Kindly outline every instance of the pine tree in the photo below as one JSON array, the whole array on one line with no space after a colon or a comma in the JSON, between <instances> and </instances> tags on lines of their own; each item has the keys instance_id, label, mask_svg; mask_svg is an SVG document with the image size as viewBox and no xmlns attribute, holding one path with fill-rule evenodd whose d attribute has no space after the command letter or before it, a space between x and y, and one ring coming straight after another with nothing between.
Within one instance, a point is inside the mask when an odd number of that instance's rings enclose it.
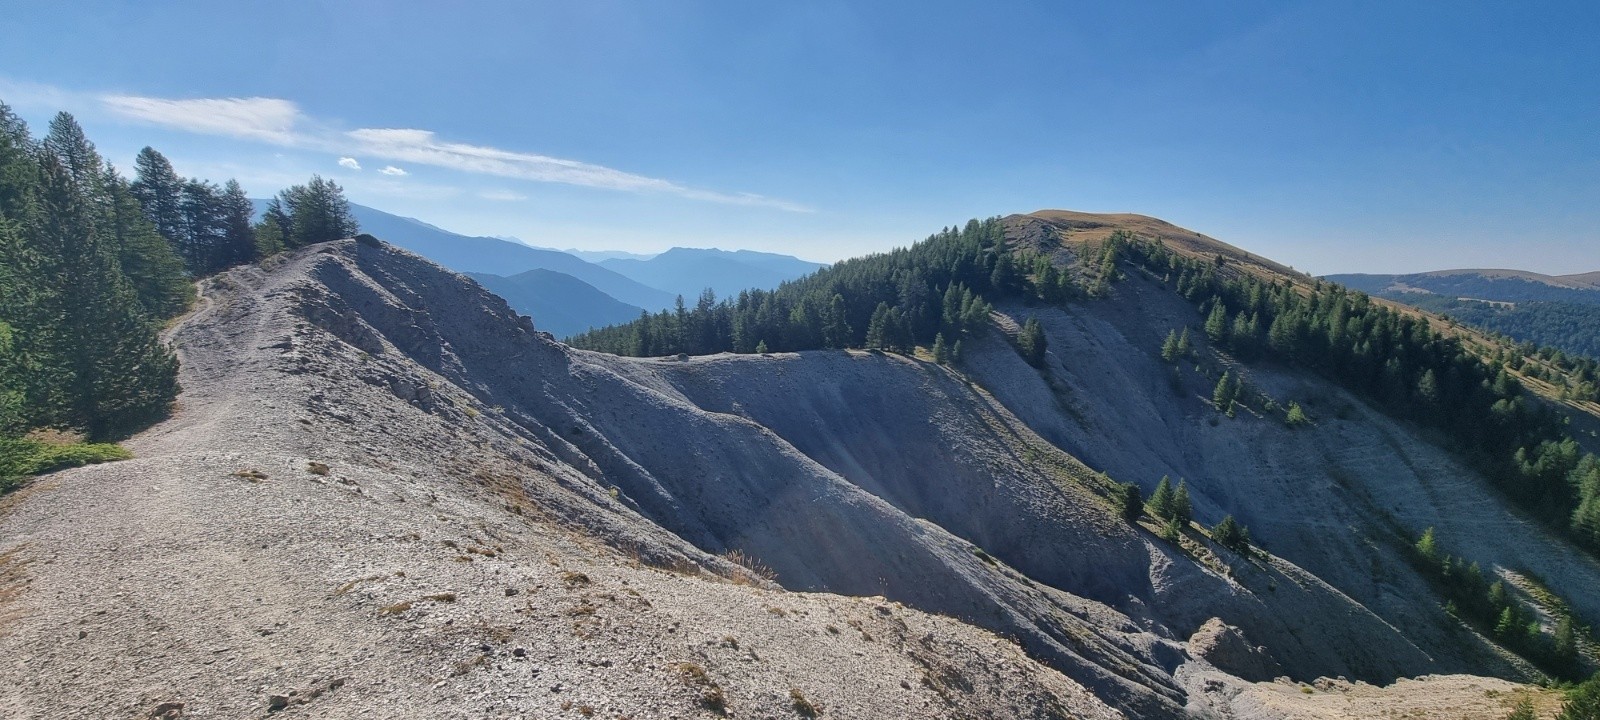
<instances>
[{"instance_id":1,"label":"pine tree","mask_svg":"<svg viewBox=\"0 0 1600 720\"><path fill-rule=\"evenodd\" d=\"M168 160L162 154L150 147L144 147L135 159L136 178L131 187L132 193L139 201L146 216L154 226L157 232L175 246L181 245L184 239L183 195L184 181L177 174Z\"/></svg>"},{"instance_id":2,"label":"pine tree","mask_svg":"<svg viewBox=\"0 0 1600 720\"><path fill-rule=\"evenodd\" d=\"M37 179L37 166L34 160L37 146L31 137L26 123L12 111L10 107L0 101L0 215L15 223L24 223L33 210L33 200Z\"/></svg>"},{"instance_id":3,"label":"pine tree","mask_svg":"<svg viewBox=\"0 0 1600 720\"><path fill-rule=\"evenodd\" d=\"M1193 350L1192 342L1188 327L1184 327L1179 337L1177 348L1177 357L1181 358L1185 358L1190 356Z\"/></svg>"},{"instance_id":4,"label":"pine tree","mask_svg":"<svg viewBox=\"0 0 1600 720\"><path fill-rule=\"evenodd\" d=\"M1440 391L1438 382L1434 371L1430 367L1419 379L1417 385L1417 397L1429 407L1436 406L1440 401Z\"/></svg>"},{"instance_id":5,"label":"pine tree","mask_svg":"<svg viewBox=\"0 0 1600 720\"><path fill-rule=\"evenodd\" d=\"M936 334L934 345L932 348L933 357L935 362L942 365L949 364L950 360L949 348L946 344L943 333Z\"/></svg>"},{"instance_id":6,"label":"pine tree","mask_svg":"<svg viewBox=\"0 0 1600 720\"><path fill-rule=\"evenodd\" d=\"M111 233L111 240L118 249L118 257L121 269L132 285L148 318L159 319L174 317L185 310L194 297L195 290L185 271L184 265L168 240L160 235L148 220L126 180L108 168L103 182L110 195L110 221L107 226Z\"/></svg>"},{"instance_id":7,"label":"pine tree","mask_svg":"<svg viewBox=\"0 0 1600 720\"><path fill-rule=\"evenodd\" d=\"M1487 595L1489 605L1496 613L1509 606L1510 602L1503 581L1497 580L1489 587ZM1421 549L1420 540L1419 542L1419 553Z\"/></svg>"},{"instance_id":8,"label":"pine tree","mask_svg":"<svg viewBox=\"0 0 1600 720\"><path fill-rule=\"evenodd\" d=\"M64 343L57 338L66 332L57 288L59 273L36 241L36 231L42 219L39 203L39 145L30 137L26 124L5 105L0 103L0 317L11 329L6 362L15 388L12 402L20 402L18 422L27 425L64 424L64 398L73 381L53 352Z\"/></svg>"},{"instance_id":9,"label":"pine tree","mask_svg":"<svg viewBox=\"0 0 1600 720\"><path fill-rule=\"evenodd\" d=\"M53 266L52 276L63 283L56 298L62 323L54 355L62 360L73 382L65 398L67 416L96 440L159 418L176 396L176 362L169 350L160 342L156 327L144 318L131 285L121 273L114 251L100 239L89 202L68 168L49 149L41 156L41 221L36 232L39 248Z\"/></svg>"},{"instance_id":10,"label":"pine tree","mask_svg":"<svg viewBox=\"0 0 1600 720\"><path fill-rule=\"evenodd\" d=\"M256 257L265 258L284 251L289 245L288 231L292 226L292 222L277 196L268 200L262 219L254 228ZM647 322L649 317L645 313L644 317Z\"/></svg>"},{"instance_id":11,"label":"pine tree","mask_svg":"<svg viewBox=\"0 0 1600 720\"><path fill-rule=\"evenodd\" d=\"M953 282L948 284L942 298L941 328L954 333L959 333L963 328L963 301L964 289L960 283ZM971 293L965 293L969 298Z\"/></svg>"},{"instance_id":12,"label":"pine tree","mask_svg":"<svg viewBox=\"0 0 1600 720\"><path fill-rule=\"evenodd\" d=\"M99 208L98 203L104 199L98 191L104 171L102 159L73 116L66 112L59 112L51 121L48 133L42 144L42 149L55 156L67 179L82 196L91 220Z\"/></svg>"},{"instance_id":13,"label":"pine tree","mask_svg":"<svg viewBox=\"0 0 1600 720\"><path fill-rule=\"evenodd\" d=\"M1175 519L1170 519L1162 524L1160 536L1165 540L1176 543L1182 538L1184 527Z\"/></svg>"},{"instance_id":14,"label":"pine tree","mask_svg":"<svg viewBox=\"0 0 1600 720\"><path fill-rule=\"evenodd\" d=\"M911 353L915 346L915 339L910 318L898 308L890 308L887 330L891 349L896 352L905 353Z\"/></svg>"},{"instance_id":15,"label":"pine tree","mask_svg":"<svg viewBox=\"0 0 1600 720\"><path fill-rule=\"evenodd\" d=\"M1204 326L1206 334L1212 342L1218 344L1222 343L1227 339L1228 323L1227 308L1220 302L1215 302Z\"/></svg>"},{"instance_id":16,"label":"pine tree","mask_svg":"<svg viewBox=\"0 0 1600 720\"><path fill-rule=\"evenodd\" d=\"M315 174L308 184L294 186L281 192L279 198L282 208L289 215L290 223L287 227L287 246L296 247L350 237L359 232L359 226L352 215L348 201L344 198L342 188L332 181Z\"/></svg>"},{"instance_id":17,"label":"pine tree","mask_svg":"<svg viewBox=\"0 0 1600 720\"><path fill-rule=\"evenodd\" d=\"M1192 520L1193 510L1189 492L1185 480L1181 480L1173 494L1171 505L1171 516L1185 526Z\"/></svg>"},{"instance_id":18,"label":"pine tree","mask_svg":"<svg viewBox=\"0 0 1600 720\"><path fill-rule=\"evenodd\" d=\"M1433 527L1427 527L1415 544L1415 549L1421 557L1431 563L1437 562L1439 558L1439 553L1437 545L1435 530Z\"/></svg>"},{"instance_id":19,"label":"pine tree","mask_svg":"<svg viewBox=\"0 0 1600 720\"><path fill-rule=\"evenodd\" d=\"M1024 360L1035 367L1043 366L1047 344L1042 328L1037 319L1030 317L1025 322L1017 338L1018 348Z\"/></svg>"},{"instance_id":20,"label":"pine tree","mask_svg":"<svg viewBox=\"0 0 1600 720\"><path fill-rule=\"evenodd\" d=\"M252 219L254 212L254 206L242 187L236 180L230 179L224 186L221 197L221 203L223 230L223 251L221 255L225 267L246 263L254 259L256 255L256 242Z\"/></svg>"},{"instance_id":21,"label":"pine tree","mask_svg":"<svg viewBox=\"0 0 1600 720\"><path fill-rule=\"evenodd\" d=\"M1504 640L1509 639L1516 633L1520 631L1522 624L1519 614L1514 606L1507 606L1501 611L1494 628L1494 634Z\"/></svg>"},{"instance_id":22,"label":"pine tree","mask_svg":"<svg viewBox=\"0 0 1600 720\"><path fill-rule=\"evenodd\" d=\"M1302 426L1308 424L1309 420L1301 407L1297 402L1291 401L1285 419L1286 426L1293 428Z\"/></svg>"},{"instance_id":23,"label":"pine tree","mask_svg":"<svg viewBox=\"0 0 1600 720\"><path fill-rule=\"evenodd\" d=\"M1165 519L1173 518L1173 510L1174 494L1172 486L1168 477L1163 475L1146 506L1153 515Z\"/></svg>"},{"instance_id":24,"label":"pine tree","mask_svg":"<svg viewBox=\"0 0 1600 720\"><path fill-rule=\"evenodd\" d=\"M1578 652L1576 633L1572 619L1569 614L1561 617L1557 624L1553 639L1553 655L1557 662L1568 666L1576 661Z\"/></svg>"},{"instance_id":25,"label":"pine tree","mask_svg":"<svg viewBox=\"0 0 1600 720\"><path fill-rule=\"evenodd\" d=\"M890 341L888 328L890 308L887 302L880 302L874 311L869 322L864 346L869 349L885 349Z\"/></svg>"},{"instance_id":26,"label":"pine tree","mask_svg":"<svg viewBox=\"0 0 1600 720\"><path fill-rule=\"evenodd\" d=\"M27 416L25 411L24 398L23 375L26 371L21 357L16 353L11 326L0 320L0 440L18 433L25 427Z\"/></svg>"},{"instance_id":27,"label":"pine tree","mask_svg":"<svg viewBox=\"0 0 1600 720\"><path fill-rule=\"evenodd\" d=\"M1019 284L1020 276L1017 270L1011 252L1002 239L995 249L995 265L989 279L990 287L1002 294L1014 292Z\"/></svg>"},{"instance_id":28,"label":"pine tree","mask_svg":"<svg viewBox=\"0 0 1600 720\"><path fill-rule=\"evenodd\" d=\"M1161 348L1161 357L1164 362L1171 363L1175 362L1179 356L1178 348L1179 342L1178 336L1176 330L1170 330Z\"/></svg>"},{"instance_id":29,"label":"pine tree","mask_svg":"<svg viewBox=\"0 0 1600 720\"><path fill-rule=\"evenodd\" d=\"M1558 720L1600 720L1600 675L1599 673L1569 692Z\"/></svg>"},{"instance_id":30,"label":"pine tree","mask_svg":"<svg viewBox=\"0 0 1600 720\"><path fill-rule=\"evenodd\" d=\"M846 321L846 306L844 298L839 293L834 293L825 312L822 331L824 347L831 348L843 348L849 346L850 336L850 328Z\"/></svg>"},{"instance_id":31,"label":"pine tree","mask_svg":"<svg viewBox=\"0 0 1600 720\"><path fill-rule=\"evenodd\" d=\"M951 364L959 364L962 360L964 356L964 346L962 340L957 340L951 350L950 357Z\"/></svg>"},{"instance_id":32,"label":"pine tree","mask_svg":"<svg viewBox=\"0 0 1600 720\"><path fill-rule=\"evenodd\" d=\"M1132 523L1137 522L1142 515L1144 508L1144 504L1141 491L1137 484L1131 483L1118 484L1115 493L1114 500L1120 515L1125 521Z\"/></svg>"},{"instance_id":33,"label":"pine tree","mask_svg":"<svg viewBox=\"0 0 1600 720\"><path fill-rule=\"evenodd\" d=\"M1226 371L1220 379L1214 389L1213 398L1214 403L1219 410L1224 410L1228 409L1234 398L1235 389L1232 371Z\"/></svg>"}]
</instances>

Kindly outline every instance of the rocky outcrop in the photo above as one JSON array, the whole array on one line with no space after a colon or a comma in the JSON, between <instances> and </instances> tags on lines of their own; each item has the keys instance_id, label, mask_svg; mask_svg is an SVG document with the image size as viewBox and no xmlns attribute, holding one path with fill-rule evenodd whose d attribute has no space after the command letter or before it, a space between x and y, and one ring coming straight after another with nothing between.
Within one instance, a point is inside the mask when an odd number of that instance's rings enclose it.
<instances>
[{"instance_id":1,"label":"rocky outcrop","mask_svg":"<svg viewBox=\"0 0 1600 720\"><path fill-rule=\"evenodd\" d=\"M1190 656L1207 661L1219 669L1243 679L1253 681L1268 681L1283 675L1283 669L1273 658L1265 647L1250 644L1241 629L1226 624L1219 618L1211 618L1188 640L1187 647Z\"/></svg>"}]
</instances>

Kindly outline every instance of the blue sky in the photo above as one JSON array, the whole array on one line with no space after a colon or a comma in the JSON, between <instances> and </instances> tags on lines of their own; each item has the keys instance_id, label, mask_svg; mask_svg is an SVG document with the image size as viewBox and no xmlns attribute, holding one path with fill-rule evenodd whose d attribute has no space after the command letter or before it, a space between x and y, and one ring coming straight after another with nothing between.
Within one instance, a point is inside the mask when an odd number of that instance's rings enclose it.
<instances>
[{"instance_id":1,"label":"blue sky","mask_svg":"<svg viewBox=\"0 0 1600 720\"><path fill-rule=\"evenodd\" d=\"M1453 267L1515 267L1559 274L1600 268L1600 3L1192 2L1138 3L536 2L393 10L391 2L251 3L71 3L12 0L0 21L0 96L40 130L57 108L73 111L105 153L125 168L146 143L166 153L184 174L241 181L256 196L319 173L343 183L351 200L467 233L517 236L535 245L653 251L676 245L772 250L824 261L902 245L970 217L1053 208L1152 214L1312 272L1398 272Z\"/></svg>"}]
</instances>

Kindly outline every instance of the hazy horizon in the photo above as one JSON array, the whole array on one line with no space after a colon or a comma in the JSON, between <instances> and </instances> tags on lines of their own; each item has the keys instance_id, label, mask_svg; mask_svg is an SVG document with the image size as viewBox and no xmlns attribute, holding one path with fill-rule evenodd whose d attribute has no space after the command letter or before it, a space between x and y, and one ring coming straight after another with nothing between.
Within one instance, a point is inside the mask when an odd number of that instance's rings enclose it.
<instances>
[{"instance_id":1,"label":"hazy horizon","mask_svg":"<svg viewBox=\"0 0 1600 720\"><path fill-rule=\"evenodd\" d=\"M675 246L755 249L826 262L902 246L966 219L1054 208L1156 216L1313 273L1401 273L1459 267L1512 268L1559 275L1600 270L1600 51L1592 41L1598 6L1402 8L1379 3L1334 9L1313 3L1254 4L1225 11L1171 1L1156 9L1095 6L914 11L915 6L828 4L730 9L697 2L658 7L606 3L450 12L334 4L289 14L206 5L23 3L0 20L0 97L39 131L58 109L73 112L103 152L127 172L139 147L154 145L185 174L221 181L234 176L256 197L319 173L344 185L352 201L470 235L514 236L533 246L653 253Z\"/></svg>"}]
</instances>

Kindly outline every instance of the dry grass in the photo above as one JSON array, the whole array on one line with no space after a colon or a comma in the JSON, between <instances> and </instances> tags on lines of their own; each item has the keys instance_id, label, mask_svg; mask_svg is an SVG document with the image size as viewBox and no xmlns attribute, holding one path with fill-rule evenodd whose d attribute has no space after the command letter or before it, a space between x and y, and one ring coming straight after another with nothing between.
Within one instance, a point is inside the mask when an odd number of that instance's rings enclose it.
<instances>
[{"instance_id":1,"label":"dry grass","mask_svg":"<svg viewBox=\"0 0 1600 720\"><path fill-rule=\"evenodd\" d=\"M326 476L330 474L330 467L326 464L320 462L312 461L308 463L307 471L315 475L322 476Z\"/></svg>"},{"instance_id":2,"label":"dry grass","mask_svg":"<svg viewBox=\"0 0 1600 720\"><path fill-rule=\"evenodd\" d=\"M820 715L824 708L819 704L814 703L806 698L798 688L791 688L790 692L791 704L795 711L805 718L814 718Z\"/></svg>"},{"instance_id":3,"label":"dry grass","mask_svg":"<svg viewBox=\"0 0 1600 720\"><path fill-rule=\"evenodd\" d=\"M591 585L591 580L587 575L581 572L567 571L561 574L562 581L568 588L574 588Z\"/></svg>"},{"instance_id":4,"label":"dry grass","mask_svg":"<svg viewBox=\"0 0 1600 720\"><path fill-rule=\"evenodd\" d=\"M766 587L777 583L778 574L758 558L739 549L732 549L723 553L721 557L734 565L735 569L725 574L725 578L737 585L757 587Z\"/></svg>"},{"instance_id":5,"label":"dry grass","mask_svg":"<svg viewBox=\"0 0 1600 720\"><path fill-rule=\"evenodd\" d=\"M355 579L341 585L334 591L333 596L338 597L346 594L362 583L374 581L382 579L384 576L380 574L375 574L364 577Z\"/></svg>"},{"instance_id":6,"label":"dry grass","mask_svg":"<svg viewBox=\"0 0 1600 720\"><path fill-rule=\"evenodd\" d=\"M37 428L23 435L25 439L50 445L60 446L77 444L85 442L87 438L85 434L78 431L53 428Z\"/></svg>"},{"instance_id":7,"label":"dry grass","mask_svg":"<svg viewBox=\"0 0 1600 720\"><path fill-rule=\"evenodd\" d=\"M451 603L457 601L457 595L453 592L442 592L424 596L423 599L436 602L442 602Z\"/></svg>"},{"instance_id":8,"label":"dry grass","mask_svg":"<svg viewBox=\"0 0 1600 720\"><path fill-rule=\"evenodd\" d=\"M413 608L413 601L404 601L383 607L379 609L379 615L395 615L403 613Z\"/></svg>"},{"instance_id":9,"label":"dry grass","mask_svg":"<svg viewBox=\"0 0 1600 720\"><path fill-rule=\"evenodd\" d=\"M266 480L269 476L265 473L259 470L251 468L235 471L231 476L247 479L253 482L260 482Z\"/></svg>"},{"instance_id":10,"label":"dry grass","mask_svg":"<svg viewBox=\"0 0 1600 720\"><path fill-rule=\"evenodd\" d=\"M727 698L720 685L711 679L703 667L693 662L681 662L675 666L681 680L687 685L700 691L700 704L706 709L720 715L727 714Z\"/></svg>"}]
</instances>

